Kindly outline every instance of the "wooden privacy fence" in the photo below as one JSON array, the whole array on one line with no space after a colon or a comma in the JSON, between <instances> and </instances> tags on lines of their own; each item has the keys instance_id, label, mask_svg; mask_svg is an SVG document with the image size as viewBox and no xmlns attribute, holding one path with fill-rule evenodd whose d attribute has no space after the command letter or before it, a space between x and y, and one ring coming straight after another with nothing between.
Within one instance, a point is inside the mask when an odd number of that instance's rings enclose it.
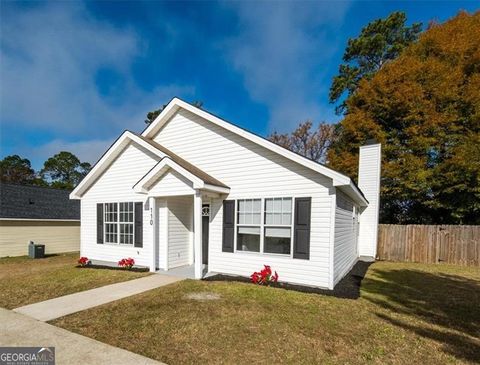
<instances>
[{"instance_id":1,"label":"wooden privacy fence","mask_svg":"<svg viewBox=\"0 0 480 365\"><path fill-rule=\"evenodd\" d=\"M480 226L440 225L398 225L380 224L379 229L377 255L378 259L382 260L416 262L425 263L446 263L459 265L480 266Z\"/></svg>"}]
</instances>

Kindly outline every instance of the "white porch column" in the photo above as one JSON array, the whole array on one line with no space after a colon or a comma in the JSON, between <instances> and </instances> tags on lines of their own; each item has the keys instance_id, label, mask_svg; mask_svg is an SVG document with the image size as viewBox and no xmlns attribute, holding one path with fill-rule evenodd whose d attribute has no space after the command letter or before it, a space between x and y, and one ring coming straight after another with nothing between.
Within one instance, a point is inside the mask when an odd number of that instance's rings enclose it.
<instances>
[{"instance_id":1,"label":"white porch column","mask_svg":"<svg viewBox=\"0 0 480 365\"><path fill-rule=\"evenodd\" d=\"M201 279L203 274L203 269L202 246L202 201L201 192L197 189L194 196L194 257L195 279Z\"/></svg>"},{"instance_id":2,"label":"white porch column","mask_svg":"<svg viewBox=\"0 0 480 365\"><path fill-rule=\"evenodd\" d=\"M158 254L158 227L157 225L158 221L157 216L157 212L156 199L153 197L149 197L149 217L148 221L143 224L149 224L151 231L152 229L151 236L152 237L151 244L151 249L150 268L150 272L156 272L156 265Z\"/></svg>"}]
</instances>

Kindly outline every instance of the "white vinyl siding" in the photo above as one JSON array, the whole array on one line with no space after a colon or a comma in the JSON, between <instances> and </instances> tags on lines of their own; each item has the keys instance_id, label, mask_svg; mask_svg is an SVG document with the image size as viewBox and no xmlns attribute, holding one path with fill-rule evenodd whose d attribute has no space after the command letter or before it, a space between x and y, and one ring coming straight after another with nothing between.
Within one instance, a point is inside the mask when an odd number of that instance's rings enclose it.
<instances>
[{"instance_id":1,"label":"white vinyl siding","mask_svg":"<svg viewBox=\"0 0 480 365\"><path fill-rule=\"evenodd\" d=\"M117 262L123 258L131 257L135 259L136 264L142 266L149 266L151 262L152 229L150 225L151 215L146 196L141 194L136 194L132 188L140 178L144 176L160 159L147 150L132 141L112 163L109 167L86 192L81 200L81 255L97 260L112 262ZM97 244L96 235L96 203L140 202L144 203L143 216L143 247L139 248L132 245L105 244Z\"/></svg>"},{"instance_id":2,"label":"white vinyl siding","mask_svg":"<svg viewBox=\"0 0 480 365\"><path fill-rule=\"evenodd\" d=\"M336 284L353 266L357 260L358 256L357 237L355 217L355 208L353 203L348 197L337 190L335 220L334 256L334 284Z\"/></svg>"},{"instance_id":3,"label":"white vinyl siding","mask_svg":"<svg viewBox=\"0 0 480 365\"><path fill-rule=\"evenodd\" d=\"M292 198L299 197L312 197L310 256L310 260L301 260L282 255L241 252L230 253L222 252L222 199L213 199L211 209L209 271L248 276L268 263L280 274L280 280L322 287L330 287L333 280L330 276L333 259L330 255L331 198L329 192L332 187L331 180L322 175L262 147L186 111L182 110L174 115L153 139L231 188L227 199L252 199L271 198L287 196Z\"/></svg>"},{"instance_id":4,"label":"white vinyl siding","mask_svg":"<svg viewBox=\"0 0 480 365\"><path fill-rule=\"evenodd\" d=\"M193 262L192 249L193 251L193 238L192 234L193 230L193 196L187 197L169 197L167 203L169 213L168 214L168 267L169 269L180 266L188 265Z\"/></svg>"},{"instance_id":5,"label":"white vinyl siding","mask_svg":"<svg viewBox=\"0 0 480 365\"><path fill-rule=\"evenodd\" d=\"M176 171L170 169L153 184L149 191L149 195L154 196L168 196L189 195L194 194L193 183L187 179Z\"/></svg>"},{"instance_id":6,"label":"white vinyl siding","mask_svg":"<svg viewBox=\"0 0 480 365\"><path fill-rule=\"evenodd\" d=\"M370 204L361 212L360 221L359 250L360 256L376 257L378 229L379 205L380 183L381 155L381 148L380 144L360 146L359 163L359 187Z\"/></svg>"}]
</instances>

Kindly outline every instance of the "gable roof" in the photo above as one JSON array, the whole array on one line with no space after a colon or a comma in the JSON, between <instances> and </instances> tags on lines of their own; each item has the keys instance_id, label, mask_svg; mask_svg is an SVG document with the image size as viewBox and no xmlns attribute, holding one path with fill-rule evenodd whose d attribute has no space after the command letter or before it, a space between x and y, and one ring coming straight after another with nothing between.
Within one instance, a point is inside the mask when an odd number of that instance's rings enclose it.
<instances>
[{"instance_id":1,"label":"gable roof","mask_svg":"<svg viewBox=\"0 0 480 365\"><path fill-rule=\"evenodd\" d=\"M142 139L156 148L161 151L177 164L195 176L200 179L205 183L211 185L228 188L229 187L192 164L182 158L163 146L156 142L152 140L142 136L138 135Z\"/></svg>"},{"instance_id":2,"label":"gable roof","mask_svg":"<svg viewBox=\"0 0 480 365\"><path fill-rule=\"evenodd\" d=\"M222 186L212 184L200 178L196 175L187 170L169 157L165 157L161 160L135 184L133 188L136 193L147 193L153 184L157 181L170 169L175 171L193 183L193 189L204 189L220 193L230 193L230 188L222 184ZM207 176L204 172L201 173Z\"/></svg>"},{"instance_id":3,"label":"gable roof","mask_svg":"<svg viewBox=\"0 0 480 365\"><path fill-rule=\"evenodd\" d=\"M179 109L184 109L212 123L225 129L269 150L274 152L332 179L334 187L338 187L345 193L361 205L368 205L368 201L352 179L347 176L319 163L287 149L268 140L222 119L202 109L196 107L176 97L174 97L157 117L142 133L142 137L151 140Z\"/></svg>"},{"instance_id":4,"label":"gable roof","mask_svg":"<svg viewBox=\"0 0 480 365\"><path fill-rule=\"evenodd\" d=\"M152 140L136 134L130 131L125 131L110 147L93 167L89 173L85 177L70 194L70 199L79 199L86 191L101 175L130 142L134 142L145 148L152 153L161 159L158 164L164 159L169 159L173 162L170 167L178 170L182 169L186 170L190 174L198 179L198 188L204 188L204 185L208 185L214 191L217 187L219 191L224 192L229 189L226 185L178 156L171 151Z\"/></svg>"},{"instance_id":5,"label":"gable roof","mask_svg":"<svg viewBox=\"0 0 480 365\"><path fill-rule=\"evenodd\" d=\"M33 186L5 183L0 183L0 219L55 220L80 220L80 202L68 199L71 191L47 187Z\"/></svg>"}]
</instances>

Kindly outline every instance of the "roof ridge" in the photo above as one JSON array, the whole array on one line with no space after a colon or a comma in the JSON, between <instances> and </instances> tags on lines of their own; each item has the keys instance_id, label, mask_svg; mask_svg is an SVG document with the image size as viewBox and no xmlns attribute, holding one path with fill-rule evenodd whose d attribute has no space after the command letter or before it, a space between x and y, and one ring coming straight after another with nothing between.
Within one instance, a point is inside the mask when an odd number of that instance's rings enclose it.
<instances>
[{"instance_id":1,"label":"roof ridge","mask_svg":"<svg viewBox=\"0 0 480 365\"><path fill-rule=\"evenodd\" d=\"M230 121L223 117L215 113L203 108L199 108L191 103L179 97L175 96L165 105L169 104L176 99L190 106L208 114L220 120L225 123L229 124L246 132L252 135L281 148L298 156L310 162L312 162L330 170L338 174L340 174L352 180L349 176L342 172L332 168L325 163L320 162L302 154L298 152L292 150L269 139L269 138L262 135L238 124ZM142 134L146 131L153 122L152 122L140 133Z\"/></svg>"},{"instance_id":2,"label":"roof ridge","mask_svg":"<svg viewBox=\"0 0 480 365\"><path fill-rule=\"evenodd\" d=\"M44 189L48 189L60 191L64 191L69 193L74 190L60 188L49 186L45 186L29 184L17 183L10 182L0 181L0 185L9 185L26 187L30 187Z\"/></svg>"},{"instance_id":3,"label":"roof ridge","mask_svg":"<svg viewBox=\"0 0 480 365\"><path fill-rule=\"evenodd\" d=\"M271 151L319 173L333 180L333 186L345 186L351 189L354 197L363 203L368 203L363 193L353 179L344 173L334 169L329 166L276 143L261 135L237 124L231 122L205 109L197 107L177 97L173 97L162 111L148 127L143 130L142 136L153 136L181 109L194 114L214 124L246 139Z\"/></svg>"}]
</instances>

